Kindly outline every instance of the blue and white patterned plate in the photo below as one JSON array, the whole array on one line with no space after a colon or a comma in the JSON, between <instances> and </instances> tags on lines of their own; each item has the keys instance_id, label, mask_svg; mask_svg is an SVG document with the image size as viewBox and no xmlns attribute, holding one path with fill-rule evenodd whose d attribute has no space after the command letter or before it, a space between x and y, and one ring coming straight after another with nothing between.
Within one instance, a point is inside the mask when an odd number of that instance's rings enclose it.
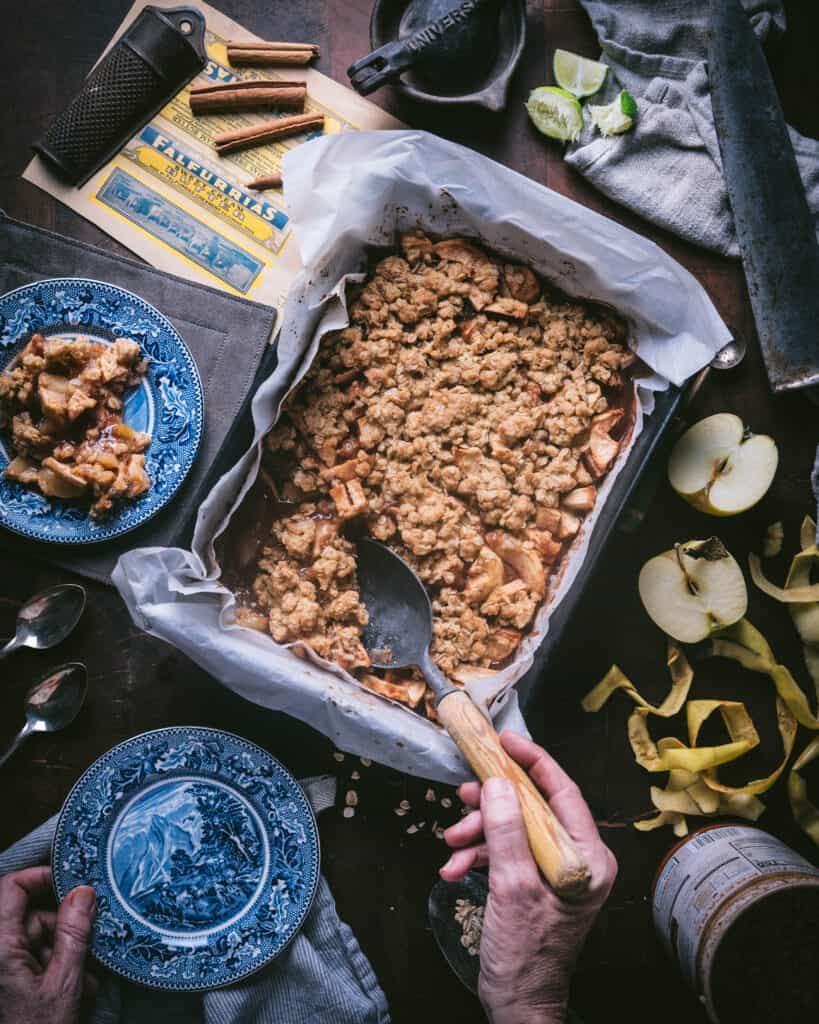
<instances>
[{"instance_id":1,"label":"blue and white patterned plate","mask_svg":"<svg viewBox=\"0 0 819 1024\"><path fill-rule=\"evenodd\" d=\"M2 472L14 454L7 432L0 431L0 525L31 538L54 543L87 544L110 539L138 527L154 515L174 496L194 462L202 433L204 410L202 388L196 364L177 331L159 311L137 296L117 286L81 278L44 279L0 296L0 373L22 349L33 333L90 338L107 344L122 336L136 341L149 366L141 385L127 395L124 413L125 423L152 436L146 455L146 467L152 487L142 498L118 504L109 518L99 523L88 514L88 503L47 498L38 491L4 479Z\"/></svg>"},{"instance_id":2,"label":"blue and white patterned plate","mask_svg":"<svg viewBox=\"0 0 819 1024\"><path fill-rule=\"evenodd\" d=\"M302 789L286 769L265 750L233 734L207 728L179 727L145 733L116 746L93 764L73 787L60 814L52 850L53 883L60 901L77 884L91 884L96 891L98 907L91 950L104 965L133 982L161 989L197 991L227 985L257 970L281 953L303 924L315 894L319 876L319 840L313 811Z\"/></svg>"}]
</instances>

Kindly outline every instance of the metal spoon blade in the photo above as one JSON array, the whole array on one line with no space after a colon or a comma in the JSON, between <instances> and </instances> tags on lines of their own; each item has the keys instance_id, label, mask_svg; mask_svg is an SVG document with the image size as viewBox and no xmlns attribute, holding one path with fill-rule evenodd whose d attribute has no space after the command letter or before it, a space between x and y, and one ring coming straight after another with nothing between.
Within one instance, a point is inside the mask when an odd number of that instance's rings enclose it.
<instances>
[{"instance_id":1,"label":"metal spoon blade","mask_svg":"<svg viewBox=\"0 0 819 1024\"><path fill-rule=\"evenodd\" d=\"M75 719L84 702L87 690L87 669L82 663L68 663L49 672L28 691L24 708L26 717L25 723L5 752L0 757L0 767L6 762L28 736L35 732L53 732L66 727Z\"/></svg>"},{"instance_id":2,"label":"metal spoon blade","mask_svg":"<svg viewBox=\"0 0 819 1024\"><path fill-rule=\"evenodd\" d=\"M742 362L746 354L747 348L747 343L743 335L733 325L728 325L733 336L731 340L718 351L709 365L713 368L719 370L729 370L734 368Z\"/></svg>"},{"instance_id":3,"label":"metal spoon blade","mask_svg":"<svg viewBox=\"0 0 819 1024\"><path fill-rule=\"evenodd\" d=\"M425 589L419 578L403 560L383 544L365 538L358 545L357 569L360 597L368 613L369 621L363 633L362 642L376 668L397 668L419 664L428 648L432 638L432 609Z\"/></svg>"},{"instance_id":4,"label":"metal spoon blade","mask_svg":"<svg viewBox=\"0 0 819 1024\"><path fill-rule=\"evenodd\" d=\"M83 704L87 693L87 670L85 664L73 662L61 666L49 673L29 690L26 696L25 711L27 720L33 723L33 730L39 732L53 732L66 727L75 719Z\"/></svg>"},{"instance_id":5,"label":"metal spoon blade","mask_svg":"<svg viewBox=\"0 0 819 1024\"><path fill-rule=\"evenodd\" d=\"M15 637L0 651L0 658L21 646L43 651L55 646L67 637L77 625L85 607L86 595L84 587L74 584L62 584L40 593L27 601L18 611Z\"/></svg>"}]
</instances>

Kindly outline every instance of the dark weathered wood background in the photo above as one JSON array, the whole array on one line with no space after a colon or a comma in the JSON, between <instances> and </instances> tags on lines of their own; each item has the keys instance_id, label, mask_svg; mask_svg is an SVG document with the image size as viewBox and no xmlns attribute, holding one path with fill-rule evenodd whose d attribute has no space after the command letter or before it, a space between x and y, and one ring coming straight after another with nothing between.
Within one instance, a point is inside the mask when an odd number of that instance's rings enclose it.
<instances>
[{"instance_id":1,"label":"dark weathered wood background","mask_svg":"<svg viewBox=\"0 0 819 1024\"><path fill-rule=\"evenodd\" d=\"M353 768L361 770L359 813L352 821L331 810L321 820L323 863L344 920L349 921L383 984L397 1024L423 1019L456 1024L483 1020L479 1005L450 974L426 925L426 899L445 848L428 833L433 808L423 806L424 783L350 758L338 765L326 738L296 721L259 709L227 691L173 649L137 631L113 591L88 583L89 605L83 623L62 649L47 655L20 652L0 666L0 742L19 728L21 696L37 674L60 660L83 659L90 671L89 701L76 723L60 737L36 738L3 769L0 784L0 848L54 813L81 772L108 747L140 731L175 723L225 727L264 745L299 774L336 771L343 792ZM640 607L635 583L642 561L675 542L718 530L737 558L759 549L766 525L781 517L787 528L786 552L793 549L798 522L813 508L808 476L817 440L817 411L803 397L771 398L755 343L742 368L709 381L691 415L730 410L778 438L781 460L775 484L760 506L738 519L713 522L685 506L663 482L638 536L616 535L577 612L531 711L530 728L579 781L621 866L616 888L585 950L574 981L573 1002L586 1021L701 1021L704 1016L661 954L651 925L649 891L660 858L673 842L669 831L638 835L630 822L649 809L649 776L633 765L625 734L628 701L619 698L605 713L589 718L578 709L581 695L616 660L648 695L658 698L667 687L662 640ZM128 0L3 0L0 40L0 205L11 215L118 251L119 247L100 231L19 178L32 143L73 93L130 6ZM613 205L563 165L560 146L540 137L527 122L522 103L532 87L551 81L551 53L557 45L595 57L598 49L588 20L576 0L529 0L529 42L505 114L436 112L404 104L387 89L374 98L407 122L462 142L652 237L703 281L725 319L754 334L740 266L682 243ZM323 47L319 69L342 82L348 65L368 50L369 0L306 0L302 2L213 1L260 37L316 39ZM790 0L788 36L771 56L787 115L803 132L819 136L819 65L814 54L819 27L815 2ZM697 695L746 698L763 734L762 748L724 776L737 782L770 771L779 756L771 689L763 678L746 675L731 663L713 662L700 670ZM17 605L34 591L68 578L65 572L0 554L0 635L10 633ZM780 657L806 678L788 614L756 592L751 592L750 618L767 633ZM792 823L782 785L766 797L769 808L761 823L812 858L817 854ZM410 818L397 818L391 809L407 795L428 827L415 837L403 833ZM787 560L783 554L771 572L780 577Z\"/></svg>"}]
</instances>

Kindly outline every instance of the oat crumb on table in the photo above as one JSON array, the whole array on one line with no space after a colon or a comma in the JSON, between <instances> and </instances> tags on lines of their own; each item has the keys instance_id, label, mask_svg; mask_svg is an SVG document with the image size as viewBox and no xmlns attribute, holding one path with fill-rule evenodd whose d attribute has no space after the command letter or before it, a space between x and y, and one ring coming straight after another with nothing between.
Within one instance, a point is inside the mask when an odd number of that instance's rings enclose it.
<instances>
[{"instance_id":1,"label":"oat crumb on table","mask_svg":"<svg viewBox=\"0 0 819 1024\"><path fill-rule=\"evenodd\" d=\"M324 336L313 365L265 440L264 477L281 509L260 558L250 592L240 602L238 621L268 631L278 643L301 643L355 675L365 687L436 719L433 697L416 670L373 670L360 638L368 616L358 596L353 538L367 533L390 546L418 573L430 592L435 616L432 652L438 667L457 682L503 667L512 658L548 591L550 579L594 505L599 484L616 460L626 422L627 370L637 358L628 350L625 325L612 312L555 293L528 268L507 263L467 239L436 241L416 232L401 237L401 251L376 260L365 283L349 293L350 327Z\"/></svg>"}]
</instances>

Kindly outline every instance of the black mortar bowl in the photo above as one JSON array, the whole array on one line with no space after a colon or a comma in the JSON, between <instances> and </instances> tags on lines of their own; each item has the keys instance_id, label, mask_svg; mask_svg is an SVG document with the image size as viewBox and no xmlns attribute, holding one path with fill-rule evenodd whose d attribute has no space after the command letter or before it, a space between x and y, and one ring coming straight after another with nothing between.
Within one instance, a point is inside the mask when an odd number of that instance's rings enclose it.
<instances>
[{"instance_id":1,"label":"black mortar bowl","mask_svg":"<svg viewBox=\"0 0 819 1024\"><path fill-rule=\"evenodd\" d=\"M443 67L438 83L435 73L426 68L422 74L412 69L390 83L402 94L414 100L439 106L475 105L493 111L501 111L505 106L510 79L522 55L526 36L526 0L503 0L498 25L498 44L495 59L481 83L472 85L465 90L455 82L448 81ZM375 0L370 23L370 42L373 50L398 39L400 23L412 0Z\"/></svg>"}]
</instances>

